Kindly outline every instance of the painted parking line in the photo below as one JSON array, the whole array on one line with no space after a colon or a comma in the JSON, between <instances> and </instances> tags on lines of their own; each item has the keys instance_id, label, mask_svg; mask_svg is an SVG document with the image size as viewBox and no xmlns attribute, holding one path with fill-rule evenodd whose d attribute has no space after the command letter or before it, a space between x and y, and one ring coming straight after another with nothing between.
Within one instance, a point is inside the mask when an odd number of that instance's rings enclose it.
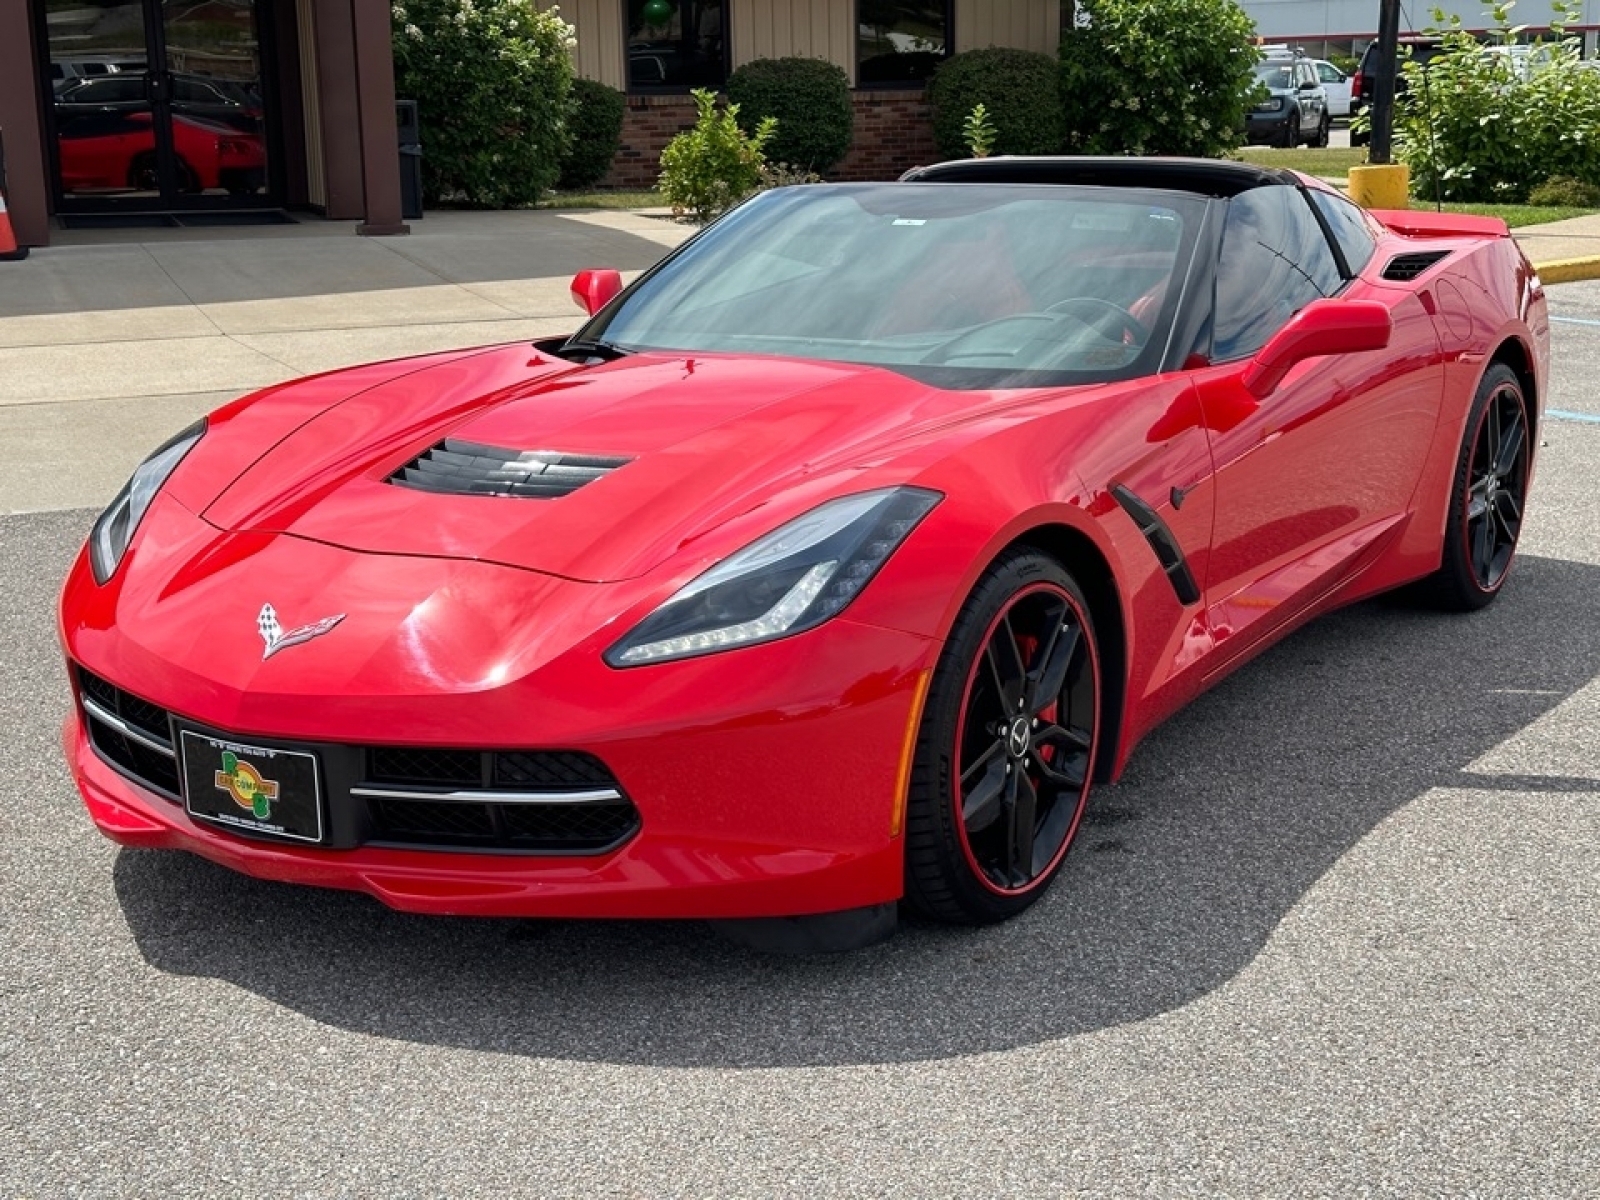
<instances>
[{"instance_id":1,"label":"painted parking line","mask_svg":"<svg viewBox=\"0 0 1600 1200\"><path fill-rule=\"evenodd\" d=\"M1556 409L1546 409L1545 415L1554 419L1580 422L1585 423L1600 424L1600 415L1587 413L1582 413Z\"/></svg>"},{"instance_id":2,"label":"painted parking line","mask_svg":"<svg viewBox=\"0 0 1600 1200\"><path fill-rule=\"evenodd\" d=\"M1572 324L1585 326L1600 327L1600 320L1558 316L1552 315L1549 319L1554 323Z\"/></svg>"}]
</instances>

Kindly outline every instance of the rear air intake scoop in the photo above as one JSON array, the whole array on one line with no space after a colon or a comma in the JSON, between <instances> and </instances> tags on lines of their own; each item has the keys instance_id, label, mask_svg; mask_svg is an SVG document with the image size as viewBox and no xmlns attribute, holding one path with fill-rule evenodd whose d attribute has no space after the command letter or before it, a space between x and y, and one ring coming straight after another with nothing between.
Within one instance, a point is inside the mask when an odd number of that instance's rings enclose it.
<instances>
[{"instance_id":1,"label":"rear air intake scoop","mask_svg":"<svg viewBox=\"0 0 1600 1200\"><path fill-rule=\"evenodd\" d=\"M607 457L544 451L516 451L448 438L397 469L386 481L392 484L435 493L533 498L560 498L632 461L624 457Z\"/></svg>"}]
</instances>

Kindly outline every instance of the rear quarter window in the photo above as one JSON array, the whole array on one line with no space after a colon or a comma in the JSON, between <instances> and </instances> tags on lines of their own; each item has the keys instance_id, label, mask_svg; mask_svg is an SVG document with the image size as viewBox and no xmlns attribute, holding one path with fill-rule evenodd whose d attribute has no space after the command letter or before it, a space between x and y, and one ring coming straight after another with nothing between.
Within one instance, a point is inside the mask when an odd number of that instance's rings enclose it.
<instances>
[{"instance_id":1,"label":"rear quarter window","mask_svg":"<svg viewBox=\"0 0 1600 1200\"><path fill-rule=\"evenodd\" d=\"M1360 208L1345 198L1315 189L1308 189L1306 194L1325 222L1334 240L1338 245L1352 276L1359 275L1375 253L1376 238L1370 224L1370 220Z\"/></svg>"}]
</instances>

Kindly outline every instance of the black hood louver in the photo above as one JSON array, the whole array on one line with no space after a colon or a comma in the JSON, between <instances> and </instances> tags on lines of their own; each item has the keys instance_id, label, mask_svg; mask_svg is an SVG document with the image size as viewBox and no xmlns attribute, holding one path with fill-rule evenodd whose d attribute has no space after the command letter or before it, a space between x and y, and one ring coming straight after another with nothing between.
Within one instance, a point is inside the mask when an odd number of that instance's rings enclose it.
<instances>
[{"instance_id":1,"label":"black hood louver","mask_svg":"<svg viewBox=\"0 0 1600 1200\"><path fill-rule=\"evenodd\" d=\"M1435 264L1449 256L1450 251L1446 250L1407 253L1399 255L1392 259L1384 269L1381 276L1386 280L1404 282L1413 280Z\"/></svg>"},{"instance_id":2,"label":"black hood louver","mask_svg":"<svg viewBox=\"0 0 1600 1200\"><path fill-rule=\"evenodd\" d=\"M516 451L448 438L396 470L386 481L392 484L443 494L536 498L560 498L630 462L628 458L570 454L542 451Z\"/></svg>"}]
</instances>

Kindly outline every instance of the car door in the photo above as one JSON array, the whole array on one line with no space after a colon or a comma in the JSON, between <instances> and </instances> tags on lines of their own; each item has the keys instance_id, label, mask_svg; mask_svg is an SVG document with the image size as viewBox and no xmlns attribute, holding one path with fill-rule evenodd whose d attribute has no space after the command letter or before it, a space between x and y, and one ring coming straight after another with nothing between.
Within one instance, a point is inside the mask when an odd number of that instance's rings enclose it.
<instances>
[{"instance_id":1,"label":"car door","mask_svg":"<svg viewBox=\"0 0 1600 1200\"><path fill-rule=\"evenodd\" d=\"M1301 107L1302 129L1317 130L1321 123L1326 104L1326 97L1320 86L1315 70L1308 61L1301 59L1296 62L1297 97Z\"/></svg>"},{"instance_id":2,"label":"car door","mask_svg":"<svg viewBox=\"0 0 1600 1200\"><path fill-rule=\"evenodd\" d=\"M1437 417L1443 378L1432 321L1410 293L1350 283L1305 193L1293 186L1266 186L1230 199L1218 258L1209 364L1195 374L1216 469L1215 518L1204 586L1208 617L1217 646L1243 652L1350 576L1402 531ZM1271 394L1257 399L1241 383L1245 366L1294 313L1317 299L1353 293L1389 301L1396 326L1387 350L1313 358L1296 365ZM1219 668L1235 655L1223 652Z\"/></svg>"},{"instance_id":3,"label":"car door","mask_svg":"<svg viewBox=\"0 0 1600 1200\"><path fill-rule=\"evenodd\" d=\"M1319 60L1314 66L1327 98L1328 113L1334 118L1346 118L1350 115L1351 97L1351 83L1349 78L1330 63Z\"/></svg>"}]
</instances>

